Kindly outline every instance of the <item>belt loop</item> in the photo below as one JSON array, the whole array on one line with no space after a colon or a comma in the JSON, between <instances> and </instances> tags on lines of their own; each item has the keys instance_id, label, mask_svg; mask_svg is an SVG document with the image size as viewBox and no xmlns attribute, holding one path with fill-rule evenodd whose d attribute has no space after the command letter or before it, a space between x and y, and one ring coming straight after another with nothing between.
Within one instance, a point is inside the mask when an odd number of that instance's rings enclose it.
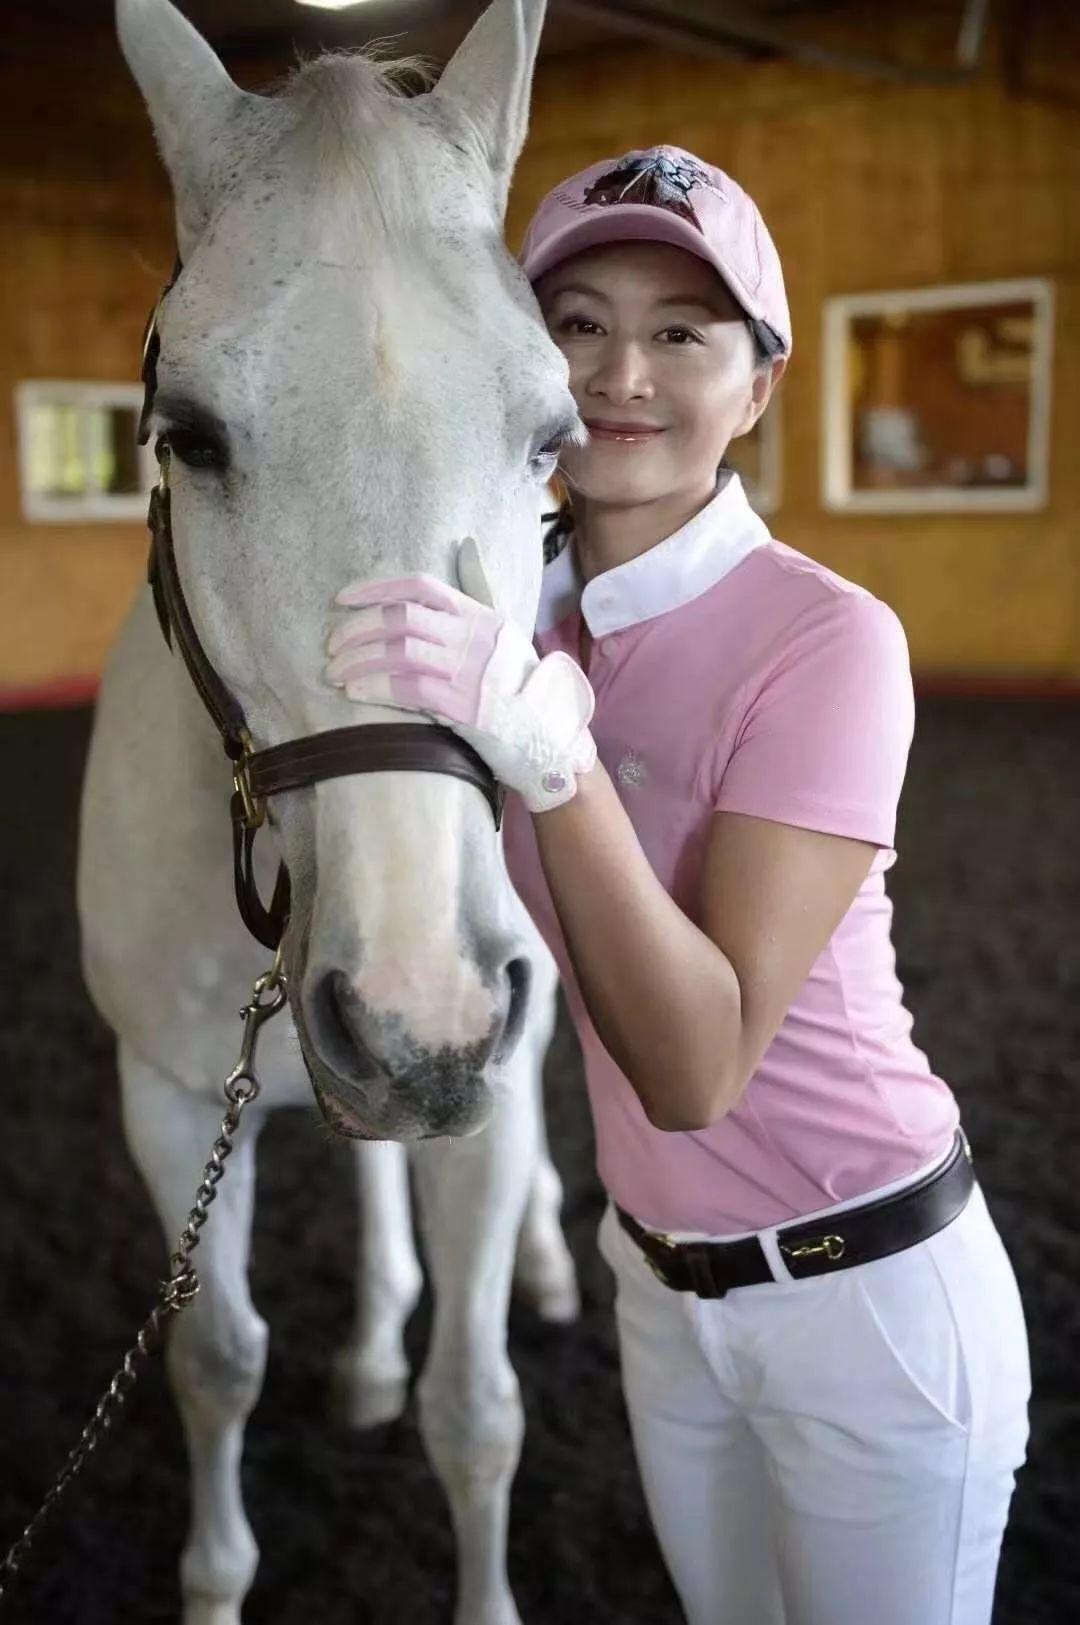
<instances>
[{"instance_id":1,"label":"belt loop","mask_svg":"<svg viewBox=\"0 0 1080 1625\"><path fill-rule=\"evenodd\" d=\"M774 1281L780 1283L788 1283L796 1280L784 1259L778 1240L778 1227L774 1226L759 1232L757 1238L773 1276Z\"/></svg>"}]
</instances>

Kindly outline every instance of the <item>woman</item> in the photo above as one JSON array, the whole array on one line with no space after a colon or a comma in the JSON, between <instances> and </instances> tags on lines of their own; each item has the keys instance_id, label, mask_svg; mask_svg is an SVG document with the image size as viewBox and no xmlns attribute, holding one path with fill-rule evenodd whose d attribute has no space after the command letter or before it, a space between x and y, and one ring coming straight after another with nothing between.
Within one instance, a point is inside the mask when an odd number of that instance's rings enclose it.
<instances>
[{"instance_id":1,"label":"woman","mask_svg":"<svg viewBox=\"0 0 1080 1625\"><path fill-rule=\"evenodd\" d=\"M327 675L353 698L417 708L455 726L512 790L506 842L514 881L558 960L584 1053L602 1178L611 1198L599 1241L617 1279L617 1316L626 1400L651 1516L690 1625L988 1625L1002 1530L1027 1435L1028 1364L1022 1312L1013 1274L975 1179L953 1096L914 1044L895 969L885 884L914 714L906 642L894 614L870 594L771 538L721 458L762 413L791 353L790 320L778 256L757 208L730 178L678 149L660 148L599 164L555 189L533 219L522 254L590 439L564 448L566 546L546 568L535 654L490 606L474 545L461 548L462 593L424 579L348 589ZM404 613L415 638L392 641Z\"/></svg>"}]
</instances>

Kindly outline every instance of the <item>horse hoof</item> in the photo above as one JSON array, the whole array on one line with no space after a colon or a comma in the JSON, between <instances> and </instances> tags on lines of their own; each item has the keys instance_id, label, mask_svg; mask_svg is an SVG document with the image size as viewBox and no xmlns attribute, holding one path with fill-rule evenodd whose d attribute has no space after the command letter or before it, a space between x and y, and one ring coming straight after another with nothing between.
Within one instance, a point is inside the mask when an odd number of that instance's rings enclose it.
<instances>
[{"instance_id":1,"label":"horse hoof","mask_svg":"<svg viewBox=\"0 0 1080 1625\"><path fill-rule=\"evenodd\" d=\"M186 1599L182 1619L182 1625L241 1625L240 1604L202 1596L191 1596Z\"/></svg>"},{"instance_id":2,"label":"horse hoof","mask_svg":"<svg viewBox=\"0 0 1080 1625\"><path fill-rule=\"evenodd\" d=\"M332 1380L332 1407L334 1415L350 1429L367 1430L396 1421L404 1414L408 1399L408 1374L394 1375L374 1374L364 1371L346 1357L335 1363Z\"/></svg>"}]
</instances>

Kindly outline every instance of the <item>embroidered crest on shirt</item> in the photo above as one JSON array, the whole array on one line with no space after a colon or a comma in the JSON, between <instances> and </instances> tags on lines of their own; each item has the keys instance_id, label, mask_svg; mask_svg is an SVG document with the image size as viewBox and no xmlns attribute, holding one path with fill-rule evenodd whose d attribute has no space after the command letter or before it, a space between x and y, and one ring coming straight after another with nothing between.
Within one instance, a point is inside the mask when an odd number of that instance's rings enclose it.
<instances>
[{"instance_id":1,"label":"embroidered crest on shirt","mask_svg":"<svg viewBox=\"0 0 1080 1625\"><path fill-rule=\"evenodd\" d=\"M662 208L687 220L701 231L701 225L689 196L696 186L709 186L709 176L701 166L687 159L649 153L634 156L601 176L585 190L583 200L586 205L644 204Z\"/></svg>"},{"instance_id":2,"label":"embroidered crest on shirt","mask_svg":"<svg viewBox=\"0 0 1080 1625\"><path fill-rule=\"evenodd\" d=\"M633 750L629 750L618 763L615 775L617 782L621 785L628 787L638 787L646 783L648 779L648 771L644 762Z\"/></svg>"}]
</instances>

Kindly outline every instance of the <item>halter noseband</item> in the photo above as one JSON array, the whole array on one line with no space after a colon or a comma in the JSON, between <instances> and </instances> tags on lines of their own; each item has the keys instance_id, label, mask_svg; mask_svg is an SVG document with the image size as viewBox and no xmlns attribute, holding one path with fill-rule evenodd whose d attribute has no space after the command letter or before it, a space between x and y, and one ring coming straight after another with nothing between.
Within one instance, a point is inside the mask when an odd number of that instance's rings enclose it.
<instances>
[{"instance_id":1,"label":"halter noseband","mask_svg":"<svg viewBox=\"0 0 1080 1625\"><path fill-rule=\"evenodd\" d=\"M240 913L250 932L268 948L277 949L289 915L290 888L287 868L281 863L269 907L260 898L254 876L254 839L265 819L267 797L336 777L391 771L435 772L472 783L485 795L499 830L505 793L477 753L447 727L418 723L360 724L317 733L259 751L254 750L243 710L220 678L201 643L192 620L177 569L171 524L170 457L167 442L158 446L160 478L150 497L148 521L151 537L148 576L161 629L170 648L175 643L232 764L234 791L231 800L236 898ZM156 387L160 340L156 321L163 300L175 284L182 268L178 258L171 277L149 317L143 344L142 376L145 392L139 427L139 444L146 444Z\"/></svg>"}]
</instances>

